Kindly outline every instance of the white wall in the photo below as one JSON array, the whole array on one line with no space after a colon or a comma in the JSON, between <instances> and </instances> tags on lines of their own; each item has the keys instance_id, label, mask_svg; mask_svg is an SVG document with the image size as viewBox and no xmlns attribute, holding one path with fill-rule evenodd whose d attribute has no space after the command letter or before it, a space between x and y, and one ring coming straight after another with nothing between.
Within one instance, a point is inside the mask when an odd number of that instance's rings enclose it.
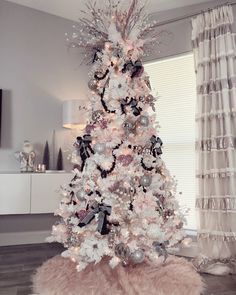
<instances>
[{"instance_id":1,"label":"white wall","mask_svg":"<svg viewBox=\"0 0 236 295\"><path fill-rule=\"evenodd\" d=\"M0 171L15 171L19 169L19 164L15 159L13 155L16 150L20 149L24 140L27 139L34 143L37 153L37 161L41 163L43 147L46 141L52 142L52 132L56 129L56 138L59 146L65 147L65 143L67 143L70 132L61 130L62 121L61 116L62 100L86 97L87 85L86 81L88 69L84 66L80 66L80 58L76 52L68 52L65 40L65 33L71 31L73 22L64 19L31 9L1 0L0 7L0 86L3 90L3 102L2 137L0 151Z\"/></svg>"}]
</instances>

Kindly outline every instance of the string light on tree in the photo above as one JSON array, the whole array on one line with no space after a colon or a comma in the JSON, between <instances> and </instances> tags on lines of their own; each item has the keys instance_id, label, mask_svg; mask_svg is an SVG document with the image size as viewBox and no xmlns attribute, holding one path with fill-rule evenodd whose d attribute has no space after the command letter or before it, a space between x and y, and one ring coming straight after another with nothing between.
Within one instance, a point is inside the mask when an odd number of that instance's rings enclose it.
<instances>
[{"instance_id":1,"label":"string light on tree","mask_svg":"<svg viewBox=\"0 0 236 295\"><path fill-rule=\"evenodd\" d=\"M143 56L156 48L162 37L155 22L150 22L143 11L143 6L138 0L131 0L131 4L127 10L122 9L120 1L111 0L104 2L104 8L98 8L95 2L86 2L88 9L78 24L73 27L74 33L65 35L70 46L84 49L84 61L92 64L88 85L90 91L89 102L89 109L90 115L85 129L86 133L77 137L74 145L75 149L72 157L76 159L77 167L73 172L74 176L70 183L62 189L63 198L57 213L61 217L61 221L53 227L51 239L61 243L68 249L63 252L63 257L68 257L77 263L77 271L83 271L89 264L97 263L105 257L110 257L110 267L116 267L119 263L125 266L141 264L147 261L156 262L158 254L167 257L167 248L172 247L182 241L185 235L182 228L185 220L184 214L179 208L176 198L176 181L172 178L161 157L163 144L157 133L155 118L155 98L151 93L151 85L142 63Z\"/></svg>"}]
</instances>

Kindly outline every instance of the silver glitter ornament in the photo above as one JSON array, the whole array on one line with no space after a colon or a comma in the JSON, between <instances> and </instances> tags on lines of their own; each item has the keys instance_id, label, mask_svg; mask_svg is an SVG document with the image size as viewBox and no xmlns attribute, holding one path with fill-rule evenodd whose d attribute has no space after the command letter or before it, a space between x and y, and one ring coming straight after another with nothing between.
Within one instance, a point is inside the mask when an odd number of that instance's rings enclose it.
<instances>
[{"instance_id":1,"label":"silver glitter ornament","mask_svg":"<svg viewBox=\"0 0 236 295\"><path fill-rule=\"evenodd\" d=\"M123 243L120 243L116 245L115 248L115 255L121 259L124 260L128 259L130 255L130 250L128 246Z\"/></svg>"},{"instance_id":2,"label":"silver glitter ornament","mask_svg":"<svg viewBox=\"0 0 236 295\"><path fill-rule=\"evenodd\" d=\"M147 175L143 175L140 180L140 184L145 187L147 187L151 185L152 180L151 176Z\"/></svg>"},{"instance_id":3,"label":"silver glitter ornament","mask_svg":"<svg viewBox=\"0 0 236 295\"><path fill-rule=\"evenodd\" d=\"M131 259L134 264L138 264L143 262L145 257L144 251L142 249L138 249L134 251L131 255Z\"/></svg>"},{"instance_id":4,"label":"silver glitter ornament","mask_svg":"<svg viewBox=\"0 0 236 295\"><path fill-rule=\"evenodd\" d=\"M88 195L84 192L86 191L81 190L81 191L76 192L76 196L79 201L85 201L87 196Z\"/></svg>"},{"instance_id":5,"label":"silver glitter ornament","mask_svg":"<svg viewBox=\"0 0 236 295\"><path fill-rule=\"evenodd\" d=\"M93 91L97 91L98 87L97 80L95 79L91 79L90 81L89 79L88 85L89 89Z\"/></svg>"},{"instance_id":6,"label":"silver glitter ornament","mask_svg":"<svg viewBox=\"0 0 236 295\"><path fill-rule=\"evenodd\" d=\"M142 116L144 115L140 116L140 117L139 121L141 125L147 127L149 124L149 118L146 116Z\"/></svg>"},{"instance_id":7,"label":"silver glitter ornament","mask_svg":"<svg viewBox=\"0 0 236 295\"><path fill-rule=\"evenodd\" d=\"M103 154L105 152L105 148L106 148L104 143L96 143L93 148L94 152L99 154Z\"/></svg>"}]
</instances>

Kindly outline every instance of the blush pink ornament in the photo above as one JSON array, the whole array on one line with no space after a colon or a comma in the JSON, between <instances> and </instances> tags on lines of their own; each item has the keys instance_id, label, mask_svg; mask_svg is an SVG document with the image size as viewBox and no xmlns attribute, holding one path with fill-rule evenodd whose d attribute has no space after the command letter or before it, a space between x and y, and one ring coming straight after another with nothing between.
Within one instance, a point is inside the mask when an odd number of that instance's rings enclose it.
<instances>
[{"instance_id":1,"label":"blush pink ornament","mask_svg":"<svg viewBox=\"0 0 236 295\"><path fill-rule=\"evenodd\" d=\"M85 128L86 133L89 134L95 129L95 125L93 124L88 124Z\"/></svg>"},{"instance_id":2,"label":"blush pink ornament","mask_svg":"<svg viewBox=\"0 0 236 295\"><path fill-rule=\"evenodd\" d=\"M77 211L77 215L80 221L82 220L87 216L88 212L87 210L82 210L84 209L80 210L78 213Z\"/></svg>"},{"instance_id":3,"label":"blush pink ornament","mask_svg":"<svg viewBox=\"0 0 236 295\"><path fill-rule=\"evenodd\" d=\"M102 129L106 129L108 125L108 124L107 120L103 119L99 120L99 125L101 128Z\"/></svg>"},{"instance_id":4,"label":"blush pink ornament","mask_svg":"<svg viewBox=\"0 0 236 295\"><path fill-rule=\"evenodd\" d=\"M117 160L124 166L128 166L133 160L133 156L128 154L129 155L122 155L118 156Z\"/></svg>"}]
</instances>

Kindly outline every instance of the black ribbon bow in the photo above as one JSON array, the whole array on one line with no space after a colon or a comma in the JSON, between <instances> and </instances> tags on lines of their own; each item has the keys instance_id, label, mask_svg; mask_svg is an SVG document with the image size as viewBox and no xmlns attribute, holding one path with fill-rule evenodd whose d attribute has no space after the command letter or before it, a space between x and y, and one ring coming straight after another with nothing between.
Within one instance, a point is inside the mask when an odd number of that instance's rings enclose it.
<instances>
[{"instance_id":1,"label":"black ribbon bow","mask_svg":"<svg viewBox=\"0 0 236 295\"><path fill-rule=\"evenodd\" d=\"M122 114L125 114L126 113L125 108L126 106L130 106L133 112L134 116L139 116L141 114L142 108L141 108L137 106L138 104L137 100L136 100L133 98L132 97L129 101L129 97L127 97L121 100L121 106Z\"/></svg>"},{"instance_id":2,"label":"black ribbon bow","mask_svg":"<svg viewBox=\"0 0 236 295\"><path fill-rule=\"evenodd\" d=\"M157 156L162 154L162 150L161 148L163 144L162 140L158 137L157 137L154 135L153 135L150 140L151 142L151 146L150 150L152 155L155 157L157 157Z\"/></svg>"},{"instance_id":3,"label":"black ribbon bow","mask_svg":"<svg viewBox=\"0 0 236 295\"><path fill-rule=\"evenodd\" d=\"M87 134L86 134L82 136L84 137L78 137L77 136L76 143L74 144L77 149L77 151L80 156L82 160L81 172L83 170L85 163L86 159L90 157L90 154L94 154L94 152L90 144L91 144L92 140L91 135Z\"/></svg>"},{"instance_id":4,"label":"black ribbon bow","mask_svg":"<svg viewBox=\"0 0 236 295\"><path fill-rule=\"evenodd\" d=\"M79 224L80 227L83 227L90 223L95 217L96 214L98 214L98 223L97 230L101 235L105 235L109 233L108 223L107 218L111 213L112 207L106 204L100 203L102 204L100 204L96 202L89 208L93 209L86 215L86 217L81 220Z\"/></svg>"},{"instance_id":5,"label":"black ribbon bow","mask_svg":"<svg viewBox=\"0 0 236 295\"><path fill-rule=\"evenodd\" d=\"M144 68L141 61L139 60L135 61L134 64L131 60L127 62L126 62L123 67L122 72L125 73L128 71L131 73L131 78L140 77L142 74L144 70Z\"/></svg>"}]
</instances>

